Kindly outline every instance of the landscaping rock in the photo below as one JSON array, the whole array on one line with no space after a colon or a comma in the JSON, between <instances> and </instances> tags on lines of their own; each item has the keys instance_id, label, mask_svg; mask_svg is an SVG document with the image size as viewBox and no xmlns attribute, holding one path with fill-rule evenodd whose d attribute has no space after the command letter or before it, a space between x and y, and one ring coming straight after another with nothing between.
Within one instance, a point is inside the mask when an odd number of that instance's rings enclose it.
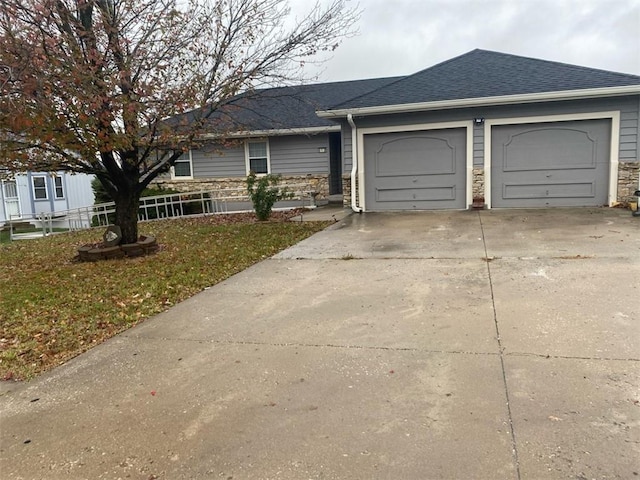
<instances>
[{"instance_id":1,"label":"landscaping rock","mask_svg":"<svg viewBox=\"0 0 640 480\"><path fill-rule=\"evenodd\" d=\"M93 262L95 261L120 258L127 257L132 258L152 254L159 250L159 246L154 236L140 236L137 243L118 245L108 245L107 243L93 244L86 244L78 248L78 260L83 261Z\"/></svg>"}]
</instances>

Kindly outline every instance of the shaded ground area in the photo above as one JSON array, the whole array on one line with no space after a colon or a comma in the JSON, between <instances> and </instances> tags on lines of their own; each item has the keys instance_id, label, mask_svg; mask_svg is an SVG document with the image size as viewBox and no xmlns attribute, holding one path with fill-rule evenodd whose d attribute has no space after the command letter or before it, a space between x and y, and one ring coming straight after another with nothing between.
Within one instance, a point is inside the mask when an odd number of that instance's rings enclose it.
<instances>
[{"instance_id":1,"label":"shaded ground area","mask_svg":"<svg viewBox=\"0 0 640 480\"><path fill-rule=\"evenodd\" d=\"M640 224L625 211L606 209L535 210L354 215L184 302L31 383L4 385L0 401L0 460L5 478L238 478L265 479L478 478L482 479L633 478L640 473L640 322L636 281L640 275Z\"/></svg>"}]
</instances>

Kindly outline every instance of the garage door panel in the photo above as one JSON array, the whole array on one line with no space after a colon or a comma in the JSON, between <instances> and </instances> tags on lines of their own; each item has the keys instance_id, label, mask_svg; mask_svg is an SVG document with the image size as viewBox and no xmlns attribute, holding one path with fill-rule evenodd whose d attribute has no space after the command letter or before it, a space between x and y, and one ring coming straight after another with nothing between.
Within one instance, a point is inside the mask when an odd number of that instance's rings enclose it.
<instances>
[{"instance_id":1,"label":"garage door panel","mask_svg":"<svg viewBox=\"0 0 640 480\"><path fill-rule=\"evenodd\" d=\"M424 136L402 137L387 141L380 142L377 150L374 154L376 177L450 174L456 174L456 147L450 144L448 139Z\"/></svg>"},{"instance_id":2,"label":"garage door panel","mask_svg":"<svg viewBox=\"0 0 640 480\"><path fill-rule=\"evenodd\" d=\"M453 201L456 197L456 187L454 185L446 187L434 187L412 188L376 188L376 202L403 202L426 201L434 202L435 201Z\"/></svg>"},{"instance_id":3,"label":"garage door panel","mask_svg":"<svg viewBox=\"0 0 640 480\"><path fill-rule=\"evenodd\" d=\"M608 119L516 125L493 126L491 132L491 177L492 181L491 196L492 206L499 207L598 206L607 204L611 124Z\"/></svg>"},{"instance_id":4,"label":"garage door panel","mask_svg":"<svg viewBox=\"0 0 640 480\"><path fill-rule=\"evenodd\" d=\"M508 172L543 170L552 169L579 168L595 168L597 156L597 141L591 137L588 131L564 128L533 128L509 137L504 145L503 160L503 171Z\"/></svg>"},{"instance_id":5,"label":"garage door panel","mask_svg":"<svg viewBox=\"0 0 640 480\"><path fill-rule=\"evenodd\" d=\"M582 198L589 198L594 196L596 192L595 186L595 182L589 182L579 183L574 182L570 183L521 183L519 184L515 183L503 184L503 192L502 197L507 200L524 199L559 199Z\"/></svg>"},{"instance_id":6,"label":"garage door panel","mask_svg":"<svg viewBox=\"0 0 640 480\"><path fill-rule=\"evenodd\" d=\"M454 128L424 131L372 134L364 135L365 175L365 193L367 210L372 211L388 210L466 208L465 190L466 184L466 128Z\"/></svg>"}]
</instances>

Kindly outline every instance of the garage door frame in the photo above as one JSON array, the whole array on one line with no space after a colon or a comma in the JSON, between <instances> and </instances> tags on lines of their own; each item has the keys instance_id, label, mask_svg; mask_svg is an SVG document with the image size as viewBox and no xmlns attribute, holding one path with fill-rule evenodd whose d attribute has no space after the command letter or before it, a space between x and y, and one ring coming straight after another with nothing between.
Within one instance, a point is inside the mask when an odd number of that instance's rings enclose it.
<instances>
[{"instance_id":1,"label":"garage door frame","mask_svg":"<svg viewBox=\"0 0 640 480\"><path fill-rule=\"evenodd\" d=\"M611 138L609 166L608 205L613 206L617 200L618 167L619 161L620 123L620 111L606 111L575 114L535 116L493 119L486 119L484 127L484 173L485 181L484 190L486 207L491 209L492 203L491 192L492 160L491 156L492 146L492 126L524 124L547 123L569 121L611 119Z\"/></svg>"},{"instance_id":2,"label":"garage door frame","mask_svg":"<svg viewBox=\"0 0 640 480\"><path fill-rule=\"evenodd\" d=\"M358 128L357 133L358 192L358 196L360 200L360 205L363 211L367 211L365 189L365 172L364 143L365 135L371 135L385 133L395 133L425 131L447 129L462 128L466 128L466 150L465 155L466 161L465 184L465 204L468 209L472 201L473 157L473 120L467 121L449 122L403 125L399 125L380 127L368 127Z\"/></svg>"}]
</instances>

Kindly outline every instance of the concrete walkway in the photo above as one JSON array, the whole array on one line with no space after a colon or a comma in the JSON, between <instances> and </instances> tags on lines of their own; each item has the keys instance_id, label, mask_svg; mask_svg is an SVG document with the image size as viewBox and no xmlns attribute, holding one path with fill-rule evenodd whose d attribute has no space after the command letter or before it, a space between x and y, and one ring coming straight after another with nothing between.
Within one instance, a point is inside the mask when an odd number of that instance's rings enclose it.
<instances>
[{"instance_id":1,"label":"concrete walkway","mask_svg":"<svg viewBox=\"0 0 640 480\"><path fill-rule=\"evenodd\" d=\"M220 479L590 479L639 478L640 462L640 221L627 211L604 209L409 213L350 215L322 232L200 294L28 384L7 384L0 396L0 477L4 479Z\"/></svg>"}]
</instances>

